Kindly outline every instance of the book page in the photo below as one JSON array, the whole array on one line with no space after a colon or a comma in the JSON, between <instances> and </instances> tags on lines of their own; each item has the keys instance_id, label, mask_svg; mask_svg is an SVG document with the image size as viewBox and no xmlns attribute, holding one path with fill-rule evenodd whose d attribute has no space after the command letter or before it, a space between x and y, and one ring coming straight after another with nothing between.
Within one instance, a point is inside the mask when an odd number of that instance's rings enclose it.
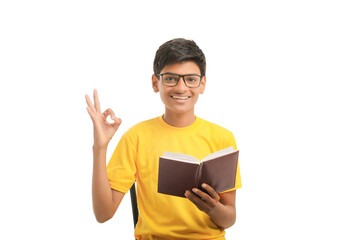
<instances>
[{"instance_id":1,"label":"book page","mask_svg":"<svg viewBox=\"0 0 360 240\"><path fill-rule=\"evenodd\" d=\"M226 155L235 151L233 147L229 147L224 149L223 149L213 153L209 155L202 159L202 162L214 159L215 158Z\"/></svg>"},{"instance_id":2,"label":"book page","mask_svg":"<svg viewBox=\"0 0 360 240\"><path fill-rule=\"evenodd\" d=\"M165 158L167 158L166 159L179 161L191 163L196 164L200 164L200 161L196 158L192 156L186 154L178 153L168 152L164 152L163 156L160 157Z\"/></svg>"}]
</instances>

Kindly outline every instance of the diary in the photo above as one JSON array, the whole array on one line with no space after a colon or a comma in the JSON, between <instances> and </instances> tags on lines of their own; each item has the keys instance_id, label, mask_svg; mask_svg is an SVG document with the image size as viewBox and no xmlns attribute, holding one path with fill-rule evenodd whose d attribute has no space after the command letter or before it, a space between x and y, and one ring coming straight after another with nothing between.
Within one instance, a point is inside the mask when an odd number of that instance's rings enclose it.
<instances>
[{"instance_id":1,"label":"diary","mask_svg":"<svg viewBox=\"0 0 360 240\"><path fill-rule=\"evenodd\" d=\"M239 150L234 150L233 146L225 149L215 152L207 156L200 161L192 156L180 153L165 152L159 159L158 189L158 193L166 194L185 198L185 191L190 190L194 187L206 192L201 186L202 182L210 185L218 193L231 189L235 187L235 183L238 160Z\"/></svg>"}]
</instances>

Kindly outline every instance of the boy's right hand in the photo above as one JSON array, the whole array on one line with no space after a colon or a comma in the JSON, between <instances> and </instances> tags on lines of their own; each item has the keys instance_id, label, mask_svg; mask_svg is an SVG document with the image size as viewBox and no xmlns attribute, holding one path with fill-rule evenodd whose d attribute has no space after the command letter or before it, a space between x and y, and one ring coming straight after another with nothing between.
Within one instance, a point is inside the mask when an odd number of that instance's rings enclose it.
<instances>
[{"instance_id":1,"label":"boy's right hand","mask_svg":"<svg viewBox=\"0 0 360 240\"><path fill-rule=\"evenodd\" d=\"M105 112L101 113L99 100L96 88L94 90L94 106L87 94L85 96L88 107L86 108L93 122L94 130L94 147L107 147L108 144L120 125L122 121L121 119L116 117L113 111L109 107ZM114 123L110 123L106 121L106 117L110 115Z\"/></svg>"}]
</instances>

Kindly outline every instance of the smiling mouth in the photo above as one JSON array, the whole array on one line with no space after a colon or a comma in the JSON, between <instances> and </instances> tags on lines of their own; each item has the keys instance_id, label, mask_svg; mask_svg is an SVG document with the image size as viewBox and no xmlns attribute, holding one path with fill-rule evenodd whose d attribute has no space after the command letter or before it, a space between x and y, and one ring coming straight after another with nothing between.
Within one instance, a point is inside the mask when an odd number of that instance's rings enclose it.
<instances>
[{"instance_id":1,"label":"smiling mouth","mask_svg":"<svg viewBox=\"0 0 360 240\"><path fill-rule=\"evenodd\" d=\"M190 96L185 97L175 96L169 96L172 97L174 99L186 100L190 98Z\"/></svg>"}]
</instances>

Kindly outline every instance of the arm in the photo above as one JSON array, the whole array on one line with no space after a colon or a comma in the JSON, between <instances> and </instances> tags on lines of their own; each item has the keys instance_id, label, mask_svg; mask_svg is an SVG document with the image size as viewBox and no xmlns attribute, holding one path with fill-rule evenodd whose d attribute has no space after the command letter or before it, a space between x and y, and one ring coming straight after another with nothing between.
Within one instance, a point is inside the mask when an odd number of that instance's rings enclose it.
<instances>
[{"instance_id":1,"label":"arm","mask_svg":"<svg viewBox=\"0 0 360 240\"><path fill-rule=\"evenodd\" d=\"M98 147L93 146L93 153L94 157L93 166L92 192L93 208L95 216L98 222L102 223L112 218L116 211L125 194L111 189L108 180L106 170L106 148Z\"/></svg>"},{"instance_id":2,"label":"arm","mask_svg":"<svg viewBox=\"0 0 360 240\"><path fill-rule=\"evenodd\" d=\"M104 222L112 218L125 194L111 189L108 181L106 169L106 153L108 144L111 139L117 130L121 123L121 119L116 117L113 111L109 108L103 113L101 113L98 95L96 90L94 88L94 106L92 103L88 95L85 95L86 101L88 106L87 110L92 120L94 128L93 162L92 196L94 213L98 222ZM115 123L110 124L105 120L110 114Z\"/></svg>"},{"instance_id":3,"label":"arm","mask_svg":"<svg viewBox=\"0 0 360 240\"><path fill-rule=\"evenodd\" d=\"M195 188L190 191L186 191L185 196L197 206L199 210L203 211L203 212L207 213L214 223L221 227L225 229L231 227L235 223L236 217L235 199L236 195L236 191L232 191L220 194L220 197L211 186L204 184L202 186L209 194L206 193L200 190Z\"/></svg>"}]
</instances>

